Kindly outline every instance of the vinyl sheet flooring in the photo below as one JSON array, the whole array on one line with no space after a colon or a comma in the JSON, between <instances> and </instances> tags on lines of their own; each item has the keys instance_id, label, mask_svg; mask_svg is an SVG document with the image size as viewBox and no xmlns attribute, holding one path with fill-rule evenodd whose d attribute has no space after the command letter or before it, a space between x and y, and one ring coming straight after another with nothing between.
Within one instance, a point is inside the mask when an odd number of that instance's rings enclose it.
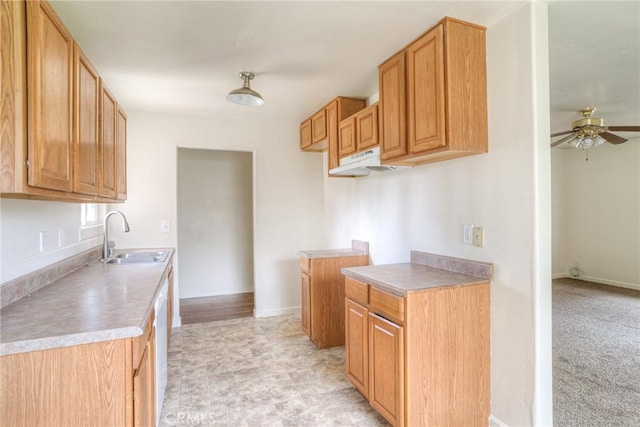
<instances>
[{"instance_id":1,"label":"vinyl sheet flooring","mask_svg":"<svg viewBox=\"0 0 640 427\"><path fill-rule=\"evenodd\" d=\"M170 342L168 363L169 369L168 384L159 422L161 426L231 426L235 427L272 426L388 426L386 422L368 403L344 377L344 346L318 350L301 331L299 318L292 315L263 318L246 317L237 319L184 325L175 331Z\"/></svg>"}]
</instances>

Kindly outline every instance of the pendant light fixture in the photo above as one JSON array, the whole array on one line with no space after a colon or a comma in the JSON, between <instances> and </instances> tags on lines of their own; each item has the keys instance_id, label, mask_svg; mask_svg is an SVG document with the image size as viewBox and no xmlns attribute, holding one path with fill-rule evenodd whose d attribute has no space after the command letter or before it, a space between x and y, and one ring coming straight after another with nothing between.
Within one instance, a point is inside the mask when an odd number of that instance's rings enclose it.
<instances>
[{"instance_id":1,"label":"pendant light fixture","mask_svg":"<svg viewBox=\"0 0 640 427\"><path fill-rule=\"evenodd\" d=\"M264 100L260 94L250 88L250 82L255 76L253 72L248 72L244 71L240 73L240 77L244 82L242 87L231 91L226 97L228 101L236 104L257 107L264 105Z\"/></svg>"}]
</instances>

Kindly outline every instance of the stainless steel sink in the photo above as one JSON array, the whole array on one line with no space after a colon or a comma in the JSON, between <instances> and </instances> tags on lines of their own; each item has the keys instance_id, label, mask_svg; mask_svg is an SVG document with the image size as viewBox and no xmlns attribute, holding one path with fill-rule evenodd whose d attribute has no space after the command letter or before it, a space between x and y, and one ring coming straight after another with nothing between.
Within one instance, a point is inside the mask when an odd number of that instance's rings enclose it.
<instances>
[{"instance_id":1,"label":"stainless steel sink","mask_svg":"<svg viewBox=\"0 0 640 427\"><path fill-rule=\"evenodd\" d=\"M118 254L111 258L103 262L106 264L119 264L142 263L155 263L164 262L167 256L168 252L158 251L141 251L139 252L127 252Z\"/></svg>"}]
</instances>

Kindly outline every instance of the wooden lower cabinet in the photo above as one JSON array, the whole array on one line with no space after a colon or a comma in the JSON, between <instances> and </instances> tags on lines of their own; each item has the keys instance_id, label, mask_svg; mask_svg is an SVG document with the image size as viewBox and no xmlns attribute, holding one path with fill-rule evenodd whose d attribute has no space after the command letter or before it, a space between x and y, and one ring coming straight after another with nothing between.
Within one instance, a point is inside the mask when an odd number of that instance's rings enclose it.
<instances>
[{"instance_id":1,"label":"wooden lower cabinet","mask_svg":"<svg viewBox=\"0 0 640 427\"><path fill-rule=\"evenodd\" d=\"M0 357L0 426L24 425L71 426L155 426L155 333L152 315L143 335L139 337L107 341L60 348L8 355Z\"/></svg>"},{"instance_id":2,"label":"wooden lower cabinet","mask_svg":"<svg viewBox=\"0 0 640 427\"><path fill-rule=\"evenodd\" d=\"M395 324L375 314L370 314L368 323L369 327L369 400L371 405L393 425L403 425L404 405L404 344L403 327Z\"/></svg>"},{"instance_id":3,"label":"wooden lower cabinet","mask_svg":"<svg viewBox=\"0 0 640 427\"><path fill-rule=\"evenodd\" d=\"M134 371L133 381L134 401L134 426L151 426L155 425L155 419L156 409L155 388L155 336L147 341L142 357L138 366Z\"/></svg>"},{"instance_id":4,"label":"wooden lower cabinet","mask_svg":"<svg viewBox=\"0 0 640 427\"><path fill-rule=\"evenodd\" d=\"M309 284L310 282L309 275L303 272L301 275L301 328L304 333L309 336L311 335L310 325L311 321L310 316L310 293Z\"/></svg>"},{"instance_id":5,"label":"wooden lower cabinet","mask_svg":"<svg viewBox=\"0 0 640 427\"><path fill-rule=\"evenodd\" d=\"M368 309L365 307L349 299L345 299L345 365L347 377L366 398L369 394L369 381L368 344L369 340L368 327Z\"/></svg>"},{"instance_id":6,"label":"wooden lower cabinet","mask_svg":"<svg viewBox=\"0 0 640 427\"><path fill-rule=\"evenodd\" d=\"M341 269L347 267L364 266L369 264L369 255L357 255L353 256L345 256L314 258L301 257L301 304L302 308L301 325L302 330L308 335L318 349L344 345L345 341L345 309L344 302L345 298L344 277L341 273Z\"/></svg>"},{"instance_id":7,"label":"wooden lower cabinet","mask_svg":"<svg viewBox=\"0 0 640 427\"><path fill-rule=\"evenodd\" d=\"M450 286L413 291L400 298L347 276L345 283L346 294L345 349L346 376L367 399L372 406L393 426L437 426L442 425L487 426L490 411L489 282L463 286ZM368 362L368 370L361 367Z\"/></svg>"}]
</instances>

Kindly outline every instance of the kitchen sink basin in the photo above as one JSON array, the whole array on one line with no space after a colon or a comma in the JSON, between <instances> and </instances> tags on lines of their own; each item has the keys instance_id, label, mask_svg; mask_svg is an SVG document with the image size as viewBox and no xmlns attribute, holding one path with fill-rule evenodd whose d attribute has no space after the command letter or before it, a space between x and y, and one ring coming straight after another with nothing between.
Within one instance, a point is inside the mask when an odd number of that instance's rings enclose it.
<instances>
[{"instance_id":1,"label":"kitchen sink basin","mask_svg":"<svg viewBox=\"0 0 640 427\"><path fill-rule=\"evenodd\" d=\"M120 264L143 263L157 263L165 261L167 256L167 252L159 251L142 251L140 252L127 252L118 254L107 260L103 262L106 264Z\"/></svg>"}]
</instances>

